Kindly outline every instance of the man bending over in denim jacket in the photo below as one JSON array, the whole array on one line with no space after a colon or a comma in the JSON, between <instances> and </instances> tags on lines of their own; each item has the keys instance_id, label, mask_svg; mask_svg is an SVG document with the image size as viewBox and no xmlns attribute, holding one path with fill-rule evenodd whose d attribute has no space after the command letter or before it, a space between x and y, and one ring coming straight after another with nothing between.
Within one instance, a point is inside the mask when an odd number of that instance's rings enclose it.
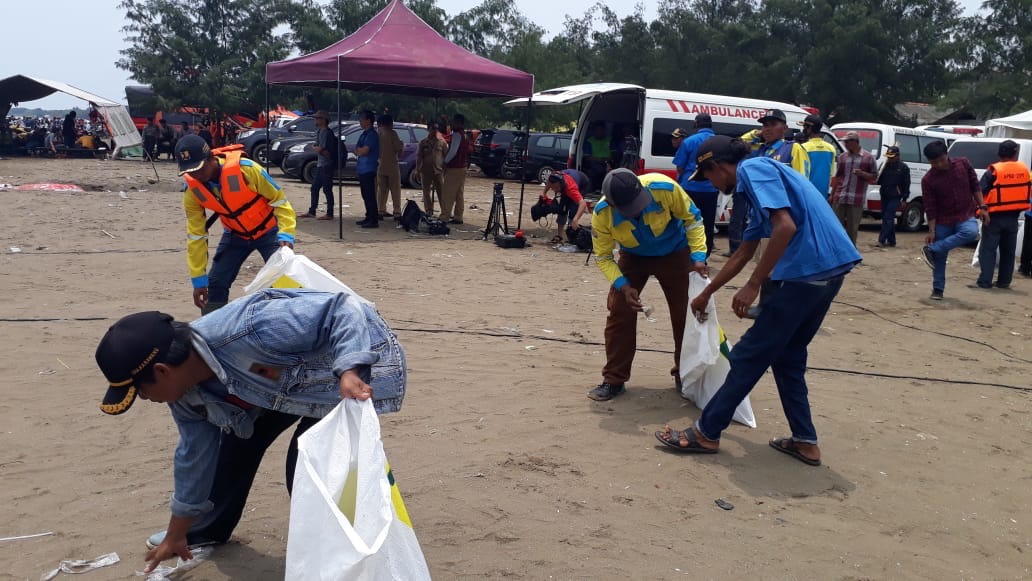
<instances>
[{"instance_id":1,"label":"man bending over in denim jacket","mask_svg":"<svg viewBox=\"0 0 1032 581\"><path fill-rule=\"evenodd\" d=\"M172 316L154 311L125 316L108 330L98 347L95 358L110 384L100 409L112 416L126 412L139 394L142 399L168 404L181 436L174 457L174 485L168 529L148 538L147 572L163 560L177 556L190 559L189 546L226 542L239 521L263 453L282 432L297 422L286 459L286 481L289 494L296 462L298 437L345 398L372 399L378 414L399 411L406 388L406 356L392 331L370 303L358 295L293 289L267 289L240 299L191 323L174 322Z\"/></svg>"}]
</instances>

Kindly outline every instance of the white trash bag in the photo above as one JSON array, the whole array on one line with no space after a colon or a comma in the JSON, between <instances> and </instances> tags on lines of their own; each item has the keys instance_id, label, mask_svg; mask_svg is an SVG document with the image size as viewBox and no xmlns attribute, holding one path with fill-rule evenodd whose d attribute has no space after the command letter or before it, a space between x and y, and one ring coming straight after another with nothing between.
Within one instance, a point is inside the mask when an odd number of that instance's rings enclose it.
<instances>
[{"instance_id":1,"label":"white trash bag","mask_svg":"<svg viewBox=\"0 0 1032 581\"><path fill-rule=\"evenodd\" d=\"M1024 236L1025 217L1023 213L1019 219L1016 243L1015 258L1015 271L1019 268L1022 255ZM981 238L980 238L973 255L971 266L975 268L980 268L980 258L979 256L981 244ZM997 264L999 260L999 251L997 251Z\"/></svg>"},{"instance_id":2,"label":"white trash bag","mask_svg":"<svg viewBox=\"0 0 1032 581\"><path fill-rule=\"evenodd\" d=\"M253 281L244 288L245 293L249 294L264 288L301 288L331 292L344 292L367 304L372 304L324 269L303 255L298 255L289 247L284 246L274 253L255 277Z\"/></svg>"},{"instance_id":3,"label":"white trash bag","mask_svg":"<svg viewBox=\"0 0 1032 581\"><path fill-rule=\"evenodd\" d=\"M429 572L410 520L386 459L380 437L380 425L371 400L361 401L346 398L329 414L301 436L298 443L299 451L292 492L286 560L286 580L353 581L418 581L430 579Z\"/></svg>"},{"instance_id":4,"label":"white trash bag","mask_svg":"<svg viewBox=\"0 0 1032 581\"><path fill-rule=\"evenodd\" d=\"M682 397L693 401L702 410L722 385L730 369L729 357L731 346L718 322L715 301L711 298L706 310L707 317L705 322L700 323L692 313L688 313L682 345L679 365L682 384ZM732 420L753 428L757 426L748 395L737 408ZM693 271L690 275L689 299L694 300L711 281Z\"/></svg>"}]
</instances>

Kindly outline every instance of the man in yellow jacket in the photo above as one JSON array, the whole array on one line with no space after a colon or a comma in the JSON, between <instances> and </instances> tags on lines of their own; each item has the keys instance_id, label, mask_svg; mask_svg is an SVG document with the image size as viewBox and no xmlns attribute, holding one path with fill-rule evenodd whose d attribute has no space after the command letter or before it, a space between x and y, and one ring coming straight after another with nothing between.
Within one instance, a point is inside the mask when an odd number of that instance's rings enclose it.
<instances>
[{"instance_id":1,"label":"man in yellow jacket","mask_svg":"<svg viewBox=\"0 0 1032 581\"><path fill-rule=\"evenodd\" d=\"M603 197L595 207L592 218L593 251L599 267L612 284L608 296L608 315L605 329L606 363L602 371L603 382L588 392L588 397L596 401L606 401L623 393L630 374L636 347L636 329L638 313L644 310L640 294L650 276L656 276L667 300L675 341L674 366L670 372L678 385L680 352L688 308L689 271L694 270L705 275L707 247L703 219L700 211L681 187L673 179L655 173L637 176L630 170L621 168L610 172L602 183ZM614 258L615 245L620 244L619 259Z\"/></svg>"},{"instance_id":2,"label":"man in yellow jacket","mask_svg":"<svg viewBox=\"0 0 1032 581\"><path fill-rule=\"evenodd\" d=\"M212 151L204 140L196 135L186 135L177 142L174 153L185 181L183 204L187 219L187 256L193 290L194 304L206 314L227 304L229 299L229 289L247 257L256 249L266 261L281 246L293 247L296 214L282 190L260 165L242 157L240 149L228 148ZM208 274L208 227L206 209L220 218L224 230Z\"/></svg>"}]
</instances>

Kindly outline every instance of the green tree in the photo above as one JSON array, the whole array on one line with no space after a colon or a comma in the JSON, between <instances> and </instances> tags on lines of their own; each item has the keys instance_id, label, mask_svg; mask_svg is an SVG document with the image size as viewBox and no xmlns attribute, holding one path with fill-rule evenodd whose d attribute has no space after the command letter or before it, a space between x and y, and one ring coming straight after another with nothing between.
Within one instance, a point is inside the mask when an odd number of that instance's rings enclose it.
<instances>
[{"instance_id":1,"label":"green tree","mask_svg":"<svg viewBox=\"0 0 1032 581\"><path fill-rule=\"evenodd\" d=\"M981 113L986 117L1003 116L1032 109L1032 0L988 0L982 4L982 12L966 21L963 35L964 61L971 64L952 93L950 101Z\"/></svg>"},{"instance_id":2,"label":"green tree","mask_svg":"<svg viewBox=\"0 0 1032 581\"><path fill-rule=\"evenodd\" d=\"M292 3L286 0L271 0L263 4L262 9L254 10L253 2L242 0L205 0L201 2L182 0L123 0L118 7L125 10L127 23L123 28L129 48L122 50L117 66L132 73L136 80L149 84L161 98L164 106L199 106L227 112L257 112L264 107L264 69L266 63L287 57L289 50L289 37L275 33Z\"/></svg>"}]
</instances>

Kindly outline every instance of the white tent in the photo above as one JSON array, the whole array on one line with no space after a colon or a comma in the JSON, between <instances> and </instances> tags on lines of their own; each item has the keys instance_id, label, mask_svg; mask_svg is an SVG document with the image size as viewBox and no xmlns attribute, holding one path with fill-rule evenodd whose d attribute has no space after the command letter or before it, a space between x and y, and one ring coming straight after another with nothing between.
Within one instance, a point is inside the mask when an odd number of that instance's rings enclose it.
<instances>
[{"instance_id":1,"label":"white tent","mask_svg":"<svg viewBox=\"0 0 1032 581\"><path fill-rule=\"evenodd\" d=\"M14 75L0 81L0 101L11 104L17 104L42 98L55 92L62 92L84 100L95 106L104 118L108 128L116 143L116 156L119 149L143 144L142 139L125 107L120 104L82 90L62 82L30 77L23 75Z\"/></svg>"},{"instance_id":2,"label":"white tent","mask_svg":"<svg viewBox=\"0 0 1032 581\"><path fill-rule=\"evenodd\" d=\"M1032 139L1032 110L1006 117L990 120L986 122L986 137L1021 138L1028 139Z\"/></svg>"}]
</instances>

